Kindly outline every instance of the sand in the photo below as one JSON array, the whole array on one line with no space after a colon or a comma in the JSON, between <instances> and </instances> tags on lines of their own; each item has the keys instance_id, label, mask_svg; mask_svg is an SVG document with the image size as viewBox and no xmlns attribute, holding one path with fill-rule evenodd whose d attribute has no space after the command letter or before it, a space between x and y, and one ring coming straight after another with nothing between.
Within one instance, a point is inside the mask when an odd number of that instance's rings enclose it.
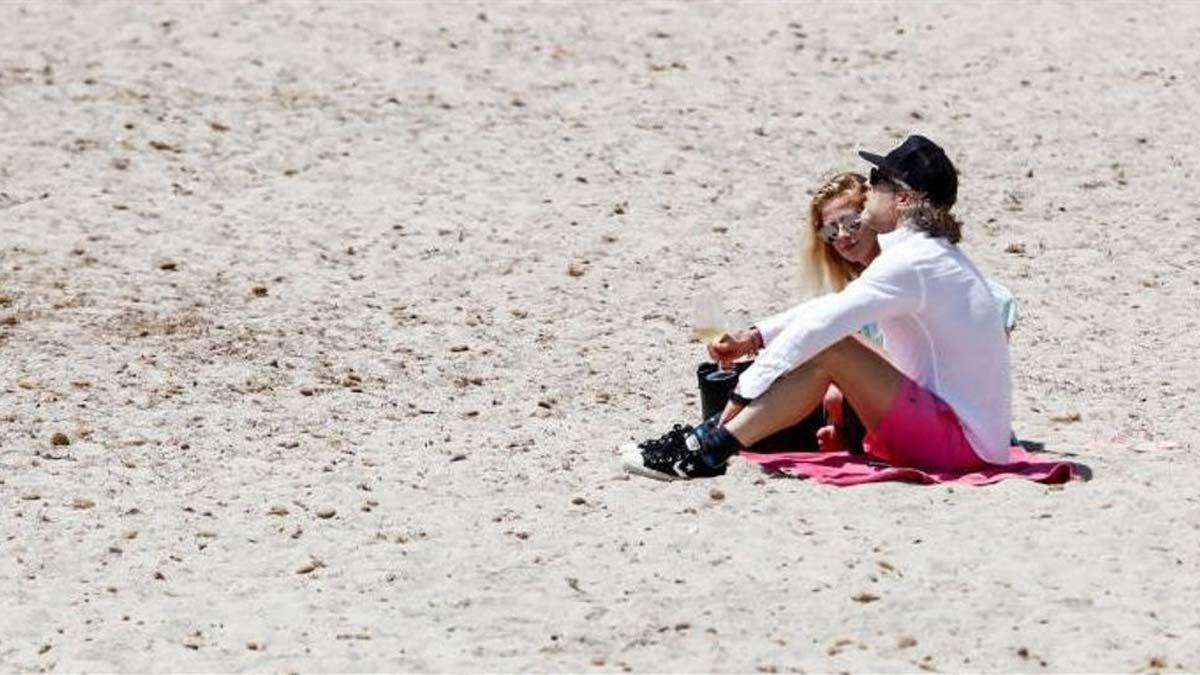
<instances>
[{"instance_id":1,"label":"sand","mask_svg":"<svg viewBox=\"0 0 1200 675\"><path fill-rule=\"evenodd\" d=\"M27 671L1200 671L1200 505L1195 482L1200 222L1193 110L1200 106L1200 8L1192 4L519 4L43 3L0 4L0 669ZM960 166L967 252L1017 295L1021 317L1014 339L1017 432L1093 469L1094 480L1053 487L1015 481L985 488L879 485L842 489L768 476L740 461L720 480L665 485L622 475L616 446L698 416L693 374L703 349L689 338L692 303L705 286L723 289L726 309L743 325L796 301L797 247L809 189L835 171L865 167L854 150L885 151L913 131L934 137Z\"/></svg>"}]
</instances>

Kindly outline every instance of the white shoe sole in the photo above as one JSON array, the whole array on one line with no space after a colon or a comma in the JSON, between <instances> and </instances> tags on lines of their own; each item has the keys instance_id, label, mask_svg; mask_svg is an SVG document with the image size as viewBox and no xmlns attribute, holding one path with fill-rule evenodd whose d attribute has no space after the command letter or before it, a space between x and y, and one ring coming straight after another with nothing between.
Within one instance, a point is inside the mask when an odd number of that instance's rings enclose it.
<instances>
[{"instance_id":1,"label":"white shoe sole","mask_svg":"<svg viewBox=\"0 0 1200 675\"><path fill-rule=\"evenodd\" d=\"M620 446L620 450L623 468L628 473L660 481L669 481L680 480L679 477L645 467L641 450L636 444L630 443Z\"/></svg>"}]
</instances>

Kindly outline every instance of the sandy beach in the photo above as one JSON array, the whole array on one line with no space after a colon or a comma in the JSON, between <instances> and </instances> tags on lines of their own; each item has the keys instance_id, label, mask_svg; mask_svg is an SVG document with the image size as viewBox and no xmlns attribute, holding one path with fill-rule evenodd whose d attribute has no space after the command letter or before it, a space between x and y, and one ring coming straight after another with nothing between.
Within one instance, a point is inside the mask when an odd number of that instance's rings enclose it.
<instances>
[{"instance_id":1,"label":"sandy beach","mask_svg":"<svg viewBox=\"0 0 1200 675\"><path fill-rule=\"evenodd\" d=\"M0 645L0 670L87 672L375 671L1066 672L1200 671L1200 493L1196 491L1200 208L1195 112L1200 105L1200 6L1186 2L1061 4L951 3L794 4L13 2L0 4ZM1016 433L1092 470L1092 480L1051 487L1017 480L986 487L885 484L840 489L771 475L737 459L722 479L664 484L624 475L616 447L699 417L694 372L704 348L689 337L694 299L708 287L726 288L725 309L742 326L796 302L798 251L810 190L835 171L867 169L856 150L886 151L911 132L937 139L959 167L963 250L1016 295L1021 319L1013 336Z\"/></svg>"}]
</instances>

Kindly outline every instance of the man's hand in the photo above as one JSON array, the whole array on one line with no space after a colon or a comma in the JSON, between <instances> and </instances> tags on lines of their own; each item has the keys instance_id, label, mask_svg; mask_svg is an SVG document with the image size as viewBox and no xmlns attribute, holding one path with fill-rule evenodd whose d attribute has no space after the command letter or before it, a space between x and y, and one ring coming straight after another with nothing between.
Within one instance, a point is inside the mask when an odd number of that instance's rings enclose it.
<instances>
[{"instance_id":1,"label":"man's hand","mask_svg":"<svg viewBox=\"0 0 1200 675\"><path fill-rule=\"evenodd\" d=\"M753 330L743 330L736 333L723 333L708 344L708 352L711 359L719 364L720 368L724 370L731 369L733 362L742 357L756 353L760 344L760 339Z\"/></svg>"}]
</instances>

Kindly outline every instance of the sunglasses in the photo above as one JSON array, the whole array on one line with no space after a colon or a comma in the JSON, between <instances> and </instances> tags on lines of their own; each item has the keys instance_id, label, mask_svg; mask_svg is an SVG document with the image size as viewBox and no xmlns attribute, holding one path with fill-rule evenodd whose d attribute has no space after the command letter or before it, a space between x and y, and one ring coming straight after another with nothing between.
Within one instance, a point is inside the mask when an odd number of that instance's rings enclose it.
<instances>
[{"instance_id":1,"label":"sunglasses","mask_svg":"<svg viewBox=\"0 0 1200 675\"><path fill-rule=\"evenodd\" d=\"M853 214L836 221L830 221L822 224L817 233L819 238L824 241L827 245L833 245L840 231L845 230L849 235L854 236L862 227L862 221L861 214Z\"/></svg>"}]
</instances>

